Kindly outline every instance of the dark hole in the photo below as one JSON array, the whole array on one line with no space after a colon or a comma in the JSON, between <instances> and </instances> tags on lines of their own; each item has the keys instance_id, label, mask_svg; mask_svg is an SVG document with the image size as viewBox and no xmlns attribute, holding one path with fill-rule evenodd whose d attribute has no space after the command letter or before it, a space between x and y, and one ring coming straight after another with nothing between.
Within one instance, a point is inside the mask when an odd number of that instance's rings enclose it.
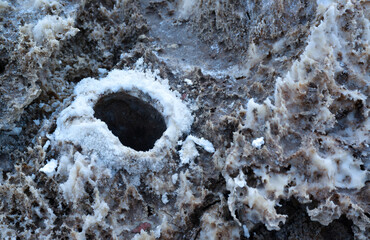
<instances>
[{"instance_id":1,"label":"dark hole","mask_svg":"<svg viewBox=\"0 0 370 240\"><path fill-rule=\"evenodd\" d=\"M7 64L8 64L8 63L7 59L4 59L0 58L0 74L4 72Z\"/></svg>"},{"instance_id":2,"label":"dark hole","mask_svg":"<svg viewBox=\"0 0 370 240\"><path fill-rule=\"evenodd\" d=\"M342 71L344 72L337 73L335 77L335 78L339 84L345 85L347 83L349 76L347 72L346 71Z\"/></svg>"},{"instance_id":3,"label":"dark hole","mask_svg":"<svg viewBox=\"0 0 370 240\"><path fill-rule=\"evenodd\" d=\"M153 212L153 208L149 206L147 206L148 217L152 216L154 213Z\"/></svg>"},{"instance_id":4,"label":"dark hole","mask_svg":"<svg viewBox=\"0 0 370 240\"><path fill-rule=\"evenodd\" d=\"M55 130L57 126L55 121L54 120L49 130L49 134L53 133Z\"/></svg>"},{"instance_id":5,"label":"dark hole","mask_svg":"<svg viewBox=\"0 0 370 240\"><path fill-rule=\"evenodd\" d=\"M154 107L138 98L132 96L122 92L108 95L101 98L96 104L94 108L95 113L94 116L106 123L113 134L117 136L123 145L130 147L138 151L146 151L152 149L156 141L156 140L160 138L166 129L166 125L163 117Z\"/></svg>"},{"instance_id":6,"label":"dark hole","mask_svg":"<svg viewBox=\"0 0 370 240\"><path fill-rule=\"evenodd\" d=\"M329 240L333 239L338 240L343 239L353 239L353 232L352 230L353 222L342 215L339 219L335 220L329 224L329 225L322 228L320 233L323 238L323 239L327 239Z\"/></svg>"}]
</instances>

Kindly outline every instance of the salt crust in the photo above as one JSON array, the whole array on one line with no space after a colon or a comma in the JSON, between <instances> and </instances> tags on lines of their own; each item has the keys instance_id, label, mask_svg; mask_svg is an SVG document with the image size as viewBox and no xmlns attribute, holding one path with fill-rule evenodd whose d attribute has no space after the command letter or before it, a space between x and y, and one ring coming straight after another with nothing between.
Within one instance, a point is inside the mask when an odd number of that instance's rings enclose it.
<instances>
[{"instance_id":1,"label":"salt crust","mask_svg":"<svg viewBox=\"0 0 370 240\"><path fill-rule=\"evenodd\" d=\"M261 148L261 147L264 143L264 139L265 138L262 137L258 138L252 141L252 146L258 149Z\"/></svg>"},{"instance_id":2,"label":"salt crust","mask_svg":"<svg viewBox=\"0 0 370 240\"><path fill-rule=\"evenodd\" d=\"M178 139L183 133L187 133L190 129L193 119L189 110L169 87L163 79L160 83L156 74L149 72L146 73L140 70L114 70L101 80L90 78L83 79L76 87L74 92L75 98L72 104L61 112L57 120L57 127L53 135L49 136L52 141L52 145L61 152L59 171L70 169L71 161L76 163L77 158L86 157L93 159L96 165L102 166L106 166L111 169L116 169L123 168L130 173L138 173L146 171L149 167L153 172L162 168L168 151L177 144ZM118 138L108 129L106 123L94 117L94 105L102 95L123 91L128 93L152 104L164 117L167 127L161 138L157 140L153 148L148 151L136 151L128 147L122 145ZM70 146L81 148L81 153L76 156L74 160L65 160L70 154Z\"/></svg>"},{"instance_id":3,"label":"salt crust","mask_svg":"<svg viewBox=\"0 0 370 240\"><path fill-rule=\"evenodd\" d=\"M285 221L285 216L276 214L275 206L279 206L279 199L286 199L292 196L299 198L301 202L310 202L309 195L316 195L320 192L336 192L338 188L349 189L359 189L364 186L365 172L359 170L359 162L348 152L338 146L330 135L323 137L324 142L333 147L334 155L321 156L315 148L307 148L306 153L310 160L307 176L303 175L294 163L290 171L282 173L269 171L269 167L263 164L253 169L256 176L262 179L263 186L258 188L247 186L246 177L241 170L236 178L223 174L227 180L227 187L231 192L227 203L235 219L239 222L235 215L238 201L247 206L246 214L250 220L257 218L266 225L268 229L279 229L278 224ZM263 127L268 129L271 122L276 121L283 125L284 121L289 125L289 112L294 105L290 105L283 96L284 92L294 93L294 89L307 83L306 79L310 79L303 70L305 66L317 62L322 66L328 66L332 68L339 68L339 66L331 66L335 49L347 49L343 46L340 46L343 39L335 40L338 36L335 22L339 11L333 7L331 1L318 1L325 18L318 27L314 27L307 47L300 60L295 63L290 72L282 78L277 80L275 100L273 106L268 99L262 104L258 104L251 100L247 104L245 127L256 128ZM106 159L85 147L92 145L94 136L104 136L102 132L94 133L92 137L86 132L94 130L93 126L89 129L84 127L82 117L87 122L92 121L85 116L92 117L88 110L84 117L72 115L70 119L59 124L60 118L58 120L58 128L73 130L70 125L77 123L85 132L88 141L84 142L76 136L80 133L71 133L74 143L65 136L57 139L56 135L52 136L54 148L60 143L72 146L81 146L83 155L77 152L74 156L75 165L72 165L67 153L60 158L58 172L62 171L63 167L77 176L92 175L90 166L96 163L86 162L86 156L90 155L92 160L98 163L113 166L117 163L120 166L128 163L129 159ZM317 209L307 210L312 220L316 220L326 225L341 215L346 210L329 199L321 203ZM363 130L352 131L347 127L350 137L356 139L358 145L368 142L368 131L362 131L368 129L369 125L367 120ZM319 112L321 120L318 125L330 126L334 125L335 120L329 110L324 105ZM368 98L357 91L340 89L343 96L349 99L365 102ZM348 197L348 206L352 205L347 214L360 214L362 210ZM312 177L316 171L325 173L321 180L316 180ZM235 151L231 151L226 162L227 167L234 158ZM247 191L247 195L243 199L236 197L241 190ZM64 189L71 187L72 180L78 178L69 178L68 182L63 185ZM344 181L347 175L351 175L350 183ZM161 228L157 227L156 232L156 237L160 235ZM341 195L339 201L344 204L346 199ZM250 228L251 224L243 225L243 230ZM297 185L292 187L287 186L291 182ZM176 182L178 177L177 173L172 181ZM102 155L109 151L103 149ZM69 149L61 147L64 152ZM285 187L289 193L284 192ZM152 158L156 162L158 158ZM129 165L127 169L133 169ZM184 176L180 174L180 180ZM202 219L206 219L206 213ZM330 34L330 38L325 34ZM96 141L101 141L97 137Z\"/></svg>"},{"instance_id":4,"label":"salt crust","mask_svg":"<svg viewBox=\"0 0 370 240\"><path fill-rule=\"evenodd\" d=\"M198 155L199 157L199 153L196 148L195 144L201 147L206 151L210 153L214 153L216 151L215 150L212 143L207 140L203 138L198 138L194 136L191 135L190 134L182 144L182 148L179 152L181 163L181 165L188 164L192 162Z\"/></svg>"},{"instance_id":5,"label":"salt crust","mask_svg":"<svg viewBox=\"0 0 370 240\"><path fill-rule=\"evenodd\" d=\"M73 27L74 23L74 19L71 17L67 18L63 18L58 16L52 15L48 15L43 18L37 22L32 31L35 42L40 46L44 41L48 42L53 45L58 45L60 40L67 39L76 35L79 30Z\"/></svg>"},{"instance_id":6,"label":"salt crust","mask_svg":"<svg viewBox=\"0 0 370 240\"><path fill-rule=\"evenodd\" d=\"M192 14L194 10L197 5L198 1L194 0L180 0L178 4L179 4L178 8L180 13L180 16L185 19L188 19L191 14Z\"/></svg>"},{"instance_id":7,"label":"salt crust","mask_svg":"<svg viewBox=\"0 0 370 240\"><path fill-rule=\"evenodd\" d=\"M50 177L54 175L55 174L55 170L58 164L57 160L53 159L49 161L44 167L40 169L40 171L45 173L46 174Z\"/></svg>"},{"instance_id":8,"label":"salt crust","mask_svg":"<svg viewBox=\"0 0 370 240\"><path fill-rule=\"evenodd\" d=\"M317 108L316 122L314 128L317 133L321 133L322 143L332 149L324 154L319 152L312 144L312 140L308 141L304 148L299 150L298 154L286 160L290 162L291 166L290 170L286 172L271 171L272 165L283 164L277 155L277 159L269 164L254 162L246 162L242 159L258 153L260 144L254 140L251 144L237 143L242 138L236 132L234 136L234 144L226 158L224 175L230 195L228 199L228 204L231 214L236 222L245 229L253 227L253 223L263 222L268 230L279 230L279 223L285 223L286 215L277 214L275 207L279 205L279 200L294 197L304 204L311 201L310 195L321 202L317 208L307 211L312 220L318 221L325 226L345 213L360 230L354 234L360 239L364 239L365 228L362 223L367 221L361 208L357 205L356 201L350 199L344 191L358 191L364 187L367 177L367 171L361 170L360 165L364 164L343 147L339 145L335 138L350 139L354 146L368 146L369 136L369 121L365 120L361 126L354 130L349 125L345 130L327 135L325 131L333 128L336 123L335 115L329 109L335 98L328 95L326 102ZM322 72L330 76L342 69L335 60L338 50L346 53L349 45L343 38L336 22L342 13L337 9L337 5L329 1L319 1L324 20L316 27L312 28L307 47L299 60L293 63L290 71L282 78L278 78L275 86L274 105L268 98L261 104L255 103L253 99L249 100L246 110L243 109L245 117L243 128L265 133L265 139L272 142L276 141L271 135L271 124L277 124L282 129L291 129L296 123L291 120L295 113L302 111L302 106L296 101L302 94L302 87L315 80L315 75L306 70L315 65ZM321 77L319 84L329 88L331 95L340 95L349 101L359 101L366 105L367 97L358 90L350 90L339 86L329 78ZM252 165L253 173L263 183L257 187L248 186L246 177L240 169L248 164ZM338 194L340 201L336 204L330 199L323 200L320 196L330 196L330 193ZM235 212L242 208L245 215L237 217ZM352 9L354 4L348 3L345 8ZM231 176L230 172L240 172L236 177ZM365 107L363 115L368 116L369 111ZM313 138L315 133L305 132ZM303 163L301 156L309 160ZM359 212L354 216L353 209ZM248 221L240 221L240 217ZM350 62L349 58L342 61ZM363 20L369 26L367 19ZM348 114L349 119L354 116ZM367 81L370 79L363 75ZM310 136L302 136L303 139Z\"/></svg>"}]
</instances>

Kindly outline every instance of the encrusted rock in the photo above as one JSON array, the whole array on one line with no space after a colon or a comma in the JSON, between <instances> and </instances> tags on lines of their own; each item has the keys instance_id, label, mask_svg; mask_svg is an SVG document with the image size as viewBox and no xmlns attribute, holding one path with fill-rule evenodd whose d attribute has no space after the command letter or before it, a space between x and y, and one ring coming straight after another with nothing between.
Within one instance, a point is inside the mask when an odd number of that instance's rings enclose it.
<instances>
[{"instance_id":1,"label":"encrusted rock","mask_svg":"<svg viewBox=\"0 0 370 240\"><path fill-rule=\"evenodd\" d=\"M369 4L365 1L342 0L338 1L242 1L210 0L143 1L121 0L93 1L0 1L0 221L0 239L281 239L369 239L369 99Z\"/></svg>"}]
</instances>

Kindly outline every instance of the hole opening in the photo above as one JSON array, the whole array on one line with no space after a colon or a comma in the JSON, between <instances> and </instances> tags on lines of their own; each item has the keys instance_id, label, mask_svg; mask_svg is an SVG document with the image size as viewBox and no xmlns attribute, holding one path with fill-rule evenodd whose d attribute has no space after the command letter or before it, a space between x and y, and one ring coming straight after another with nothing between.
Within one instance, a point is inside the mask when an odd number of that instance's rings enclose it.
<instances>
[{"instance_id":1,"label":"hole opening","mask_svg":"<svg viewBox=\"0 0 370 240\"><path fill-rule=\"evenodd\" d=\"M94 117L95 117L105 122L112 133L117 136L122 144L137 151L147 151L153 148L156 141L160 138L167 127L164 119L160 112L147 102L123 92L119 92L103 96L97 102L94 107Z\"/></svg>"},{"instance_id":2,"label":"hole opening","mask_svg":"<svg viewBox=\"0 0 370 240\"><path fill-rule=\"evenodd\" d=\"M4 73L6 68L7 63L8 65L8 60L6 59L4 59L0 58L0 74Z\"/></svg>"}]
</instances>

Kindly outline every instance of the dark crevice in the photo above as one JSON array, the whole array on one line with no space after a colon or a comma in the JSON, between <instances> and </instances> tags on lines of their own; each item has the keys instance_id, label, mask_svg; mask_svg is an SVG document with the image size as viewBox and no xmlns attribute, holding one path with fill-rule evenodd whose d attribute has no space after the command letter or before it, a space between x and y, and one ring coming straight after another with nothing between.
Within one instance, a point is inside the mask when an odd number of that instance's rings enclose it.
<instances>
[{"instance_id":1,"label":"dark crevice","mask_svg":"<svg viewBox=\"0 0 370 240\"><path fill-rule=\"evenodd\" d=\"M196 232L194 238L193 239L195 240L196 238L197 240L199 236L202 229L200 227Z\"/></svg>"},{"instance_id":2,"label":"dark crevice","mask_svg":"<svg viewBox=\"0 0 370 240\"><path fill-rule=\"evenodd\" d=\"M147 213L148 217L149 217L153 215L154 213L154 209L152 207L148 206L147 207L147 211L148 215Z\"/></svg>"},{"instance_id":3,"label":"dark crevice","mask_svg":"<svg viewBox=\"0 0 370 240\"><path fill-rule=\"evenodd\" d=\"M138 151L147 151L153 148L155 143L162 135L166 128L165 121L163 117L154 107L140 99L123 92L108 95L101 98L96 104L94 108L95 113L94 116L99 119L105 122L114 135L118 137L122 144Z\"/></svg>"},{"instance_id":4,"label":"dark crevice","mask_svg":"<svg viewBox=\"0 0 370 240\"><path fill-rule=\"evenodd\" d=\"M317 207L317 203L312 206L309 204L302 204L294 198L292 198L287 201L282 201L279 203L283 206L277 208L277 213L287 215L288 217L284 225L280 225L281 229L278 231L274 230L270 231L267 230L264 224L258 224L252 229L250 229L251 237L250 239L287 239L291 236L295 236L295 239L336 239L349 240L353 239L353 232L352 230L353 222L343 215L338 219L334 220L327 226L321 225L319 222L311 220L307 213L307 208L311 210L314 206Z\"/></svg>"},{"instance_id":5,"label":"dark crevice","mask_svg":"<svg viewBox=\"0 0 370 240\"><path fill-rule=\"evenodd\" d=\"M323 227L320 232L320 235L325 239L329 240L333 239L337 240L341 239L345 240L346 239L353 239L354 234L353 233L352 228L353 222L347 218L343 215L339 218L340 219L335 220L327 226Z\"/></svg>"},{"instance_id":6,"label":"dark crevice","mask_svg":"<svg viewBox=\"0 0 370 240\"><path fill-rule=\"evenodd\" d=\"M195 209L190 215L190 220L194 227L195 226L199 226L200 222L200 219L205 211L206 211L211 207L217 203L219 203L221 200L217 197L212 194L210 194L206 196L204 200L204 204L201 206Z\"/></svg>"},{"instance_id":7,"label":"dark crevice","mask_svg":"<svg viewBox=\"0 0 370 240\"><path fill-rule=\"evenodd\" d=\"M4 73L6 68L7 63L8 65L8 60L6 59L0 58L0 74Z\"/></svg>"},{"instance_id":8,"label":"dark crevice","mask_svg":"<svg viewBox=\"0 0 370 240\"><path fill-rule=\"evenodd\" d=\"M216 204L221 202L220 198L219 197L214 195L215 194L208 194L203 201L202 205L197 207L191 212L189 216L189 220L187 223L188 228L184 231L186 232L183 238L184 239L197 239L199 235L201 230L200 225L201 224L200 220L205 212L209 209ZM183 213L187 214L186 212Z\"/></svg>"}]
</instances>

